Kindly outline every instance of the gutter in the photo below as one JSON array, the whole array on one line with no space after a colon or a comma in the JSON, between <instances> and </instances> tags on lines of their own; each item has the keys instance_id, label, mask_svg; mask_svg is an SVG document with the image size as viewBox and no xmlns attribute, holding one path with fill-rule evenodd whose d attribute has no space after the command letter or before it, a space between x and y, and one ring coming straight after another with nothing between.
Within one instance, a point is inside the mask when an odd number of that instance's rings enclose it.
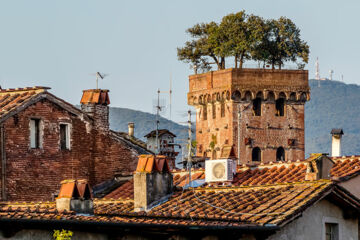
<instances>
[{"instance_id":1,"label":"gutter","mask_svg":"<svg viewBox=\"0 0 360 240\"><path fill-rule=\"evenodd\" d=\"M2 201L6 201L7 200L6 193L6 161L5 142L5 133L4 126L2 123L0 126L0 142L1 160L1 193Z\"/></svg>"}]
</instances>

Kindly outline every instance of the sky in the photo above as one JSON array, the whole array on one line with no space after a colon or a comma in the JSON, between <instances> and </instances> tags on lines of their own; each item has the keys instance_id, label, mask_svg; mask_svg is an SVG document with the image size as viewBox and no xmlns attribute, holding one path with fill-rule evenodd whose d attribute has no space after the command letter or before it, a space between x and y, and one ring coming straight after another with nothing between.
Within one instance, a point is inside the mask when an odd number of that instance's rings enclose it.
<instances>
[{"instance_id":1,"label":"sky","mask_svg":"<svg viewBox=\"0 0 360 240\"><path fill-rule=\"evenodd\" d=\"M293 20L300 29L302 37L310 46L310 60L306 67L309 71L309 77L313 79L315 72L315 59L319 57L321 77L328 77L330 68L334 71L333 79L341 79L342 74L344 82L360 84L358 74L360 46L360 33L358 29L360 6L360 1L304 0L300 1L282 0L248 0L220 1L204 0L190 1L186 0L176 1L172 0L146 1L98 0L31 0L0 0L0 85L4 88L10 88L34 86L51 86L51 92L73 104L79 104L83 89L96 88L95 76L91 74L98 71L109 75L98 83L101 88L110 89L111 106L134 109L153 113L153 100L157 98L157 90L168 91L171 77L173 87L172 110L172 120L180 122L188 109L186 98L188 87L188 75L193 73L189 65L177 60L176 49L190 39L185 30L197 23L213 21L219 22L224 15L244 10L249 14L254 14L266 18L277 18L285 16ZM162 93L162 97L169 103L168 94ZM169 106L164 116L169 117Z\"/></svg>"}]
</instances>

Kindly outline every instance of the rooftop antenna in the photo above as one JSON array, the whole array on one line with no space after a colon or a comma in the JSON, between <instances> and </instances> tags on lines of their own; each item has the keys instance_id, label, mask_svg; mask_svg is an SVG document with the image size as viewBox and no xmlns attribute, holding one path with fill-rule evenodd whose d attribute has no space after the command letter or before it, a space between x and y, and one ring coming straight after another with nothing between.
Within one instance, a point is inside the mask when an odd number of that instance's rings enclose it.
<instances>
[{"instance_id":1,"label":"rooftop antenna","mask_svg":"<svg viewBox=\"0 0 360 240\"><path fill-rule=\"evenodd\" d=\"M329 80L332 80L334 71L333 70L329 70Z\"/></svg>"},{"instance_id":2,"label":"rooftop antenna","mask_svg":"<svg viewBox=\"0 0 360 240\"><path fill-rule=\"evenodd\" d=\"M191 158L192 146L192 129L191 114L191 110L188 110L188 143L188 154L187 165L189 173L189 187L191 187L191 168L192 162Z\"/></svg>"},{"instance_id":3,"label":"rooftop antenna","mask_svg":"<svg viewBox=\"0 0 360 240\"><path fill-rule=\"evenodd\" d=\"M341 81L344 82L343 75L342 73L341 77Z\"/></svg>"},{"instance_id":4,"label":"rooftop antenna","mask_svg":"<svg viewBox=\"0 0 360 240\"><path fill-rule=\"evenodd\" d=\"M99 79L104 79L105 77L109 75L110 74L99 73L101 72L97 72L95 73L90 75L96 76L96 89L100 89L98 87L98 83Z\"/></svg>"},{"instance_id":5,"label":"rooftop antenna","mask_svg":"<svg viewBox=\"0 0 360 240\"><path fill-rule=\"evenodd\" d=\"M169 91L160 91L160 93L164 93L169 94L169 118L171 121L172 115L172 75L170 72L170 87Z\"/></svg>"},{"instance_id":6,"label":"rooftop antenna","mask_svg":"<svg viewBox=\"0 0 360 240\"><path fill-rule=\"evenodd\" d=\"M315 63L315 69L316 67L315 72L315 78L316 80L320 80L320 74L319 65L319 61L318 56Z\"/></svg>"},{"instance_id":7,"label":"rooftop antenna","mask_svg":"<svg viewBox=\"0 0 360 240\"><path fill-rule=\"evenodd\" d=\"M315 72L315 80L318 80L318 87L320 87L320 72L319 65L319 61L318 56L315 63L315 69L316 67Z\"/></svg>"},{"instance_id":8,"label":"rooftop antenna","mask_svg":"<svg viewBox=\"0 0 360 240\"><path fill-rule=\"evenodd\" d=\"M159 142L159 131L160 117L160 113L164 111L165 109L165 105L163 100L160 100L160 93L162 92L158 88L157 95L156 105L154 106L156 110L156 148L155 153L158 154L159 154L160 151L158 150L160 149Z\"/></svg>"}]
</instances>

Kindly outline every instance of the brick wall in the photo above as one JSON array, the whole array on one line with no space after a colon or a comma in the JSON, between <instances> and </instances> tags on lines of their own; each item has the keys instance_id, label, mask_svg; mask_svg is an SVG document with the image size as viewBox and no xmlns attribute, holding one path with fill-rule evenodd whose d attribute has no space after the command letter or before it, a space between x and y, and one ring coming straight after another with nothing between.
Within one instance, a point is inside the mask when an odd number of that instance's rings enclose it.
<instances>
[{"instance_id":1,"label":"brick wall","mask_svg":"<svg viewBox=\"0 0 360 240\"><path fill-rule=\"evenodd\" d=\"M263 163L276 161L276 152L279 147L283 147L285 151L285 160L293 161L305 158L304 133L304 104L310 97L308 82L308 71L298 70L229 69L189 76L189 84L188 103L196 108L196 129L197 155L219 158L223 145L233 145L237 156L238 154L238 112L239 106L241 111L240 124L240 163L251 163L253 149L259 146ZM283 98L285 102L285 116L276 116L275 100ZM253 109L253 100L257 97L261 97L261 116L254 116ZM215 148L211 149L210 144L216 138Z\"/></svg>"},{"instance_id":2,"label":"brick wall","mask_svg":"<svg viewBox=\"0 0 360 240\"><path fill-rule=\"evenodd\" d=\"M61 180L72 178L85 178L90 180L90 184L93 185L112 178L115 173L134 171L137 163L137 153L122 142L113 138L107 133L103 131L98 131L96 127L88 127L91 122L87 122L79 117L66 111L47 100L42 100L32 105L4 122L5 131L6 153L6 186L7 200L24 200L28 201L37 200L51 200L51 194L59 190ZM41 119L41 134L43 139L41 149L30 149L30 132L29 123L30 119L35 117ZM71 150L60 150L60 140L59 123L69 123L71 131Z\"/></svg>"}]
</instances>

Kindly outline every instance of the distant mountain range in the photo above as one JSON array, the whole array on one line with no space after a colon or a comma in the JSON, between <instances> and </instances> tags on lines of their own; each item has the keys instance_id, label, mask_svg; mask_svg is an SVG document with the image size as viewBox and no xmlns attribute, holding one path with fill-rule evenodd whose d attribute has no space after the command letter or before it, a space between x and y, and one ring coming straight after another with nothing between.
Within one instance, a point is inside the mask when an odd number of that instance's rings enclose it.
<instances>
[{"instance_id":1,"label":"distant mountain range","mask_svg":"<svg viewBox=\"0 0 360 240\"><path fill-rule=\"evenodd\" d=\"M305 131L306 153L307 157L311 153L331 153L331 137L330 132L332 128L343 128L345 135L343 136L342 151L343 155L353 155L360 154L360 86L353 84L347 84L336 81L324 80L320 81L314 80L309 80L309 84L311 88L311 100L306 103L305 112ZM112 130L128 132L128 122L135 122L135 136L143 140L145 135L155 128L155 115L131 109L111 107L110 110L110 126ZM187 127L164 118L160 119L160 128L164 128L168 129L177 135L177 140L183 140L187 139Z\"/></svg>"}]
</instances>

